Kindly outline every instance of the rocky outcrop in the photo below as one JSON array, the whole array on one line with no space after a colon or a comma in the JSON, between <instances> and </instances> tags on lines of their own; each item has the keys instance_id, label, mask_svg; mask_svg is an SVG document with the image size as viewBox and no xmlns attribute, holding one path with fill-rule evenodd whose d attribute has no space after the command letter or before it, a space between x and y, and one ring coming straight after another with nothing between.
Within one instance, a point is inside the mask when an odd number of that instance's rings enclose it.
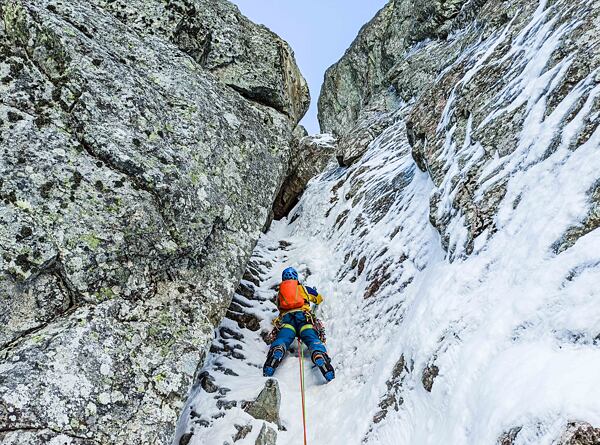
<instances>
[{"instance_id":1,"label":"rocky outcrop","mask_svg":"<svg viewBox=\"0 0 600 445\"><path fill-rule=\"evenodd\" d=\"M359 115L358 122L348 133L339 138L336 151L336 156L339 166L348 167L356 161L367 151L369 144L375 140L387 128L394 123L397 119L389 108L385 101L369 104L367 108L362 110Z\"/></svg>"},{"instance_id":2,"label":"rocky outcrop","mask_svg":"<svg viewBox=\"0 0 600 445\"><path fill-rule=\"evenodd\" d=\"M587 422L570 422L566 427L564 433L553 442L555 445L596 445L600 443L600 428L595 428ZM498 445L512 445L516 444L523 429L523 427L514 427L499 438Z\"/></svg>"},{"instance_id":3,"label":"rocky outcrop","mask_svg":"<svg viewBox=\"0 0 600 445\"><path fill-rule=\"evenodd\" d=\"M288 215L289 213L298 202L308 183L311 179L323 171L335 153L335 139L329 135L323 135L309 136L305 135L299 139L295 147L290 163L288 174L273 205L274 218L278 220Z\"/></svg>"},{"instance_id":4,"label":"rocky outcrop","mask_svg":"<svg viewBox=\"0 0 600 445\"><path fill-rule=\"evenodd\" d=\"M227 1L199 0L174 0L148 2L144 0L94 0L94 2L131 28L141 33L166 37L182 51L192 57L198 65L219 77L223 82L251 100L271 107L287 115L297 123L307 111L310 101L308 86L296 64L293 52L288 44L264 26L257 26L241 14L235 5Z\"/></svg>"},{"instance_id":5,"label":"rocky outcrop","mask_svg":"<svg viewBox=\"0 0 600 445\"><path fill-rule=\"evenodd\" d=\"M497 442L497 445L514 445L518 435L522 429L522 427L514 427L509 430L501 435Z\"/></svg>"},{"instance_id":6,"label":"rocky outcrop","mask_svg":"<svg viewBox=\"0 0 600 445\"><path fill-rule=\"evenodd\" d=\"M432 221L441 234L445 245L452 249L448 224L452 215L464 213L467 232L466 252L473 250L473 240L484 233L488 236L496 231L494 219L500 202L505 195L508 178L519 168L518 162L526 143L518 139L534 121L538 131L549 132L545 150L536 159L546 158L563 147L573 150L588 142L598 123L588 117L598 110L598 104L591 104L589 109L583 104L596 83L594 72L600 64L600 50L591 43L597 40L597 30L594 24L599 18L599 9L582 3L576 8L563 8L560 4L540 14L538 4L515 2L514 7L521 6L518 15L509 13L503 20L511 22L499 36L489 38L489 52L456 60L437 80L434 88L428 88L422 95L408 120L409 132L413 146L413 155L418 165L428 172L437 186L451 180L455 187L453 198L438 193L432 197ZM485 36L501 23L496 2L488 2L477 17L489 29L483 31ZM552 33L553 39L533 41L526 51L520 52L518 42L532 32ZM514 93L514 88L532 86L537 82L543 90L531 96ZM586 121L575 135L568 134L569 128L576 116ZM545 117L538 121L534 114L536 107L545 107ZM455 163L446 163L448 148L455 151ZM509 70L497 61L510 60L515 69ZM490 167L491 160L503 158L494 169ZM593 210L588 225L595 227ZM535 75L541 76L545 73L548 78L533 80ZM537 159L522 160L531 166ZM523 17L534 17L533 24ZM577 96L576 103L568 103ZM480 151L475 158L473 151ZM580 235L590 232L584 229ZM567 140L562 136L567 131Z\"/></svg>"},{"instance_id":7,"label":"rocky outcrop","mask_svg":"<svg viewBox=\"0 0 600 445\"><path fill-rule=\"evenodd\" d=\"M378 405L380 409L373 418L373 423L376 424L381 422L392 408L397 412L404 401L399 396L405 376L405 365L404 358L402 355L393 368L391 377L386 382L387 392L381 399Z\"/></svg>"},{"instance_id":8,"label":"rocky outcrop","mask_svg":"<svg viewBox=\"0 0 600 445\"><path fill-rule=\"evenodd\" d=\"M426 367L423 371L422 376L422 384L426 391L431 392L435 379L439 374L439 368L435 364L431 364Z\"/></svg>"},{"instance_id":9,"label":"rocky outcrop","mask_svg":"<svg viewBox=\"0 0 600 445\"><path fill-rule=\"evenodd\" d=\"M567 427L566 431L560 439L558 445L595 445L600 443L600 428L596 428L585 422L571 422Z\"/></svg>"},{"instance_id":10,"label":"rocky outcrop","mask_svg":"<svg viewBox=\"0 0 600 445\"><path fill-rule=\"evenodd\" d=\"M500 355L510 364L534 351L551 356L537 340L546 336L553 338L549 348L562 350L547 363L570 362L561 352L581 343L582 347L572 354L588 366L595 366L596 319L587 316L586 306L593 301L579 296L595 294L589 277L598 273L597 257L599 184L598 161L600 94L600 38L597 25L600 15L599 2L497 0L429 2L393 0L365 27L342 59L328 71L318 105L322 129L338 136L338 161L345 167L336 179L317 184L331 193L331 206L320 220L332 226L324 237L327 245L340 245L345 255L336 277L368 301L360 312L364 324L369 307L380 304L400 328L398 337L411 372L393 400L404 399L405 414L383 409L375 414L365 444L394 433L416 443L435 434L429 424L437 409L445 411L461 390L466 400L488 400L488 389L513 374L496 361ZM483 423L476 408L468 420L457 419L451 430L460 432L443 440L459 443L464 440L530 443L559 441L557 426L586 412L592 422L597 413L590 391L598 386L593 378L546 373L547 365L542 370L523 367L515 371L525 394L511 393L521 406L503 410L494 405L495 426ZM556 410L543 390L528 392L544 376L549 391L563 383L582 392ZM595 439L592 427L568 427L579 432L557 443L578 443L576 437ZM506 417L528 419L520 426L500 435ZM302 201L301 205L318 215L322 206ZM420 280L409 276L411 268L426 271ZM475 358L472 350L496 351L488 356ZM440 328L429 336L420 325ZM416 406L432 407L422 412L409 406L409 400ZM440 248L438 254L421 254L423 250ZM469 369L472 388L462 370ZM497 322L504 330L488 330ZM388 242L379 244L373 233ZM522 302L532 306L516 309ZM423 334L428 340L413 340ZM433 269L425 262L434 259ZM431 239L431 225L437 232Z\"/></svg>"},{"instance_id":11,"label":"rocky outcrop","mask_svg":"<svg viewBox=\"0 0 600 445\"><path fill-rule=\"evenodd\" d=\"M264 423L255 442L255 445L276 445L277 437L277 431L270 427L265 423Z\"/></svg>"},{"instance_id":12,"label":"rocky outcrop","mask_svg":"<svg viewBox=\"0 0 600 445\"><path fill-rule=\"evenodd\" d=\"M385 97L390 103L383 107L390 109L398 107L394 103L399 99L410 100L421 91L425 84L435 78L436 70L443 66L444 60L435 57L435 53L428 56L423 53L409 62L410 68L406 64L407 50L428 39L439 39L447 37L451 30L465 22L470 16L485 0L418 0L414 1L392 0L367 24L363 28L342 59L327 70L319 101L319 120L322 131L341 136L349 133L358 121L361 111L376 98L380 100Z\"/></svg>"},{"instance_id":13,"label":"rocky outcrop","mask_svg":"<svg viewBox=\"0 0 600 445\"><path fill-rule=\"evenodd\" d=\"M214 326L221 320L287 171L293 129L307 107L308 93L287 45L263 27L253 25L226 1L134 2L11 0L0 3L0 246L0 440L4 443L43 443L68 437L71 443L169 443L186 394L211 341Z\"/></svg>"},{"instance_id":14,"label":"rocky outcrop","mask_svg":"<svg viewBox=\"0 0 600 445\"><path fill-rule=\"evenodd\" d=\"M535 105L548 104L547 119L537 124L539 132L555 118L559 127L552 128L544 156L549 156L563 145L572 149L587 142L597 127L595 120L589 118L597 109L597 103L585 104L585 98L595 86L594 71L600 64L600 53L594 43L598 39L593 23L598 19L599 9L588 3L567 9L560 1L551 7L515 0L508 7L494 0L416 3L416 14L406 14L413 2L392 1L364 28L344 57L328 71L319 101L319 115L322 129L342 136L337 156L342 165L350 165L364 153L370 141L395 121L394 110L407 108L406 125L415 161L421 170L427 171L440 191L431 200L431 221L441 234L444 247L454 252L457 247L451 238L449 224L455 214L464 214L467 232L465 244L457 248L470 253L477 236L495 233L494 219L499 203L505 195L507 179L518 166L504 161L494 171L488 168L493 159L519 155L524 149L518 137L532 120ZM598 226L595 208L591 209L587 219L557 240L556 251L560 252ZM585 123L569 141L561 141L561 136L578 112ZM542 94L531 97L526 93L544 72L548 74ZM565 115L561 109L579 89L577 101ZM449 183L454 184L452 196L444 195L441 191ZM529 38L530 46L521 52L519 44ZM554 38L544 39L544 33L551 33ZM591 189L590 198L594 201L595 189Z\"/></svg>"},{"instance_id":15,"label":"rocky outcrop","mask_svg":"<svg viewBox=\"0 0 600 445\"><path fill-rule=\"evenodd\" d=\"M254 401L248 404L245 409L246 412L256 419L262 420L279 425L280 421L279 414L281 399L281 395L278 383L275 379L269 379L265 384L265 386Z\"/></svg>"},{"instance_id":16,"label":"rocky outcrop","mask_svg":"<svg viewBox=\"0 0 600 445\"><path fill-rule=\"evenodd\" d=\"M210 347L210 358L197 379L197 383L190 393L186 407L181 414L175 443L187 441L192 444L203 443L213 440L222 443L236 443L252 433L255 437L259 433L268 439L271 426L261 433L265 420L281 428L279 413L281 395L278 382L272 379L265 380L261 373L255 383L257 396L249 400L247 393L242 396L238 391L241 382L251 374L262 368L263 354L246 347L243 342L246 335L256 335L258 341L252 346L259 348L264 345L262 340L272 328L271 319L265 319L262 309L272 306L271 300L258 292L261 276L272 269L273 264L258 257L255 252L249 262L240 284ZM217 429L219 430L217 438L212 433ZM249 359L251 364L247 366Z\"/></svg>"}]
</instances>

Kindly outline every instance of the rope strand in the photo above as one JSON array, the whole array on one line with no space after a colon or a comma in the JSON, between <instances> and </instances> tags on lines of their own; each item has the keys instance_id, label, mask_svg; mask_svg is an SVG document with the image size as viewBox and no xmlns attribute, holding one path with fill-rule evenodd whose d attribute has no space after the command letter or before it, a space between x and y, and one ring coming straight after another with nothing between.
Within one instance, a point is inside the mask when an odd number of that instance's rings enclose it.
<instances>
[{"instance_id":1,"label":"rope strand","mask_svg":"<svg viewBox=\"0 0 600 445\"><path fill-rule=\"evenodd\" d=\"M304 364L302 343L299 337L298 339L298 345L299 351L298 358L299 356L300 374L301 397L302 401L302 411L304 434L304 445L307 445L307 435L306 422L305 399L305 393L304 370Z\"/></svg>"}]
</instances>

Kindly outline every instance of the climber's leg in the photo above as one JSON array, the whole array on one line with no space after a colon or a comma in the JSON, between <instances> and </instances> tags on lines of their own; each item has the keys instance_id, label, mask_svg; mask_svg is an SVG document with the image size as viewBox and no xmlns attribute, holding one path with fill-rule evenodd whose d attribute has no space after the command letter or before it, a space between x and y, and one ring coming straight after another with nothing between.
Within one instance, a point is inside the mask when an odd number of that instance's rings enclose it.
<instances>
[{"instance_id":1,"label":"climber's leg","mask_svg":"<svg viewBox=\"0 0 600 445\"><path fill-rule=\"evenodd\" d=\"M335 376L334 368L333 368L325 346L321 341L317 333L310 324L305 324L300 330L300 336L303 342L308 346L311 351L311 358L314 364L318 366L323 375L327 381L333 380Z\"/></svg>"},{"instance_id":2,"label":"climber's leg","mask_svg":"<svg viewBox=\"0 0 600 445\"><path fill-rule=\"evenodd\" d=\"M272 376L284 357L285 353L296 337L296 330L293 325L284 323L281 327L276 339L272 344L263 367L263 375L268 376Z\"/></svg>"}]
</instances>

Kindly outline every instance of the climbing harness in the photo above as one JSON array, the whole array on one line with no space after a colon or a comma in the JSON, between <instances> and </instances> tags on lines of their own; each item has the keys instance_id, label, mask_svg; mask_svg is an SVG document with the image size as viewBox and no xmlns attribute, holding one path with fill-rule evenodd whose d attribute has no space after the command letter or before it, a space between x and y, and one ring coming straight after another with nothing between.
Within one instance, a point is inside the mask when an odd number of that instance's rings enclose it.
<instances>
[{"instance_id":1,"label":"climbing harness","mask_svg":"<svg viewBox=\"0 0 600 445\"><path fill-rule=\"evenodd\" d=\"M297 338L298 342L299 354L298 353L300 368L300 383L301 389L302 411L303 422L304 434L304 445L307 445L307 437L306 422L305 399L305 393L304 370L304 360L301 338Z\"/></svg>"},{"instance_id":2,"label":"climbing harness","mask_svg":"<svg viewBox=\"0 0 600 445\"><path fill-rule=\"evenodd\" d=\"M326 339L325 328L321 320L318 318L313 310L309 311L305 311L305 315L309 324L313 326L310 326L316 331L321 341L326 345ZM318 310L318 304L316 308Z\"/></svg>"},{"instance_id":3,"label":"climbing harness","mask_svg":"<svg viewBox=\"0 0 600 445\"><path fill-rule=\"evenodd\" d=\"M278 326L275 326L264 338L266 343L269 345L271 345L276 339L278 335L280 330Z\"/></svg>"},{"instance_id":4,"label":"climbing harness","mask_svg":"<svg viewBox=\"0 0 600 445\"><path fill-rule=\"evenodd\" d=\"M302 327L300 332L309 328L313 328L316 332L322 343L326 344L326 337L324 323L314 314L312 310L305 310L299 309L298 312L301 311L306 315L307 324ZM283 323L282 320L283 316L280 315L272 321L273 329L267 334L264 337L265 342L270 345L274 342L282 328L287 327L296 330L293 326Z\"/></svg>"}]
</instances>

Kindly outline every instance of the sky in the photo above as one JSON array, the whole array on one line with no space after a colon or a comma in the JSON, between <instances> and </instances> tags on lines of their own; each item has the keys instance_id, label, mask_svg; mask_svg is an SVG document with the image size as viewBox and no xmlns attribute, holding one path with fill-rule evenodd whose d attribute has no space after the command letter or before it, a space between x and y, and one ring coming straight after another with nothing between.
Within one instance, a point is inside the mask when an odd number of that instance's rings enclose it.
<instances>
[{"instance_id":1,"label":"sky","mask_svg":"<svg viewBox=\"0 0 600 445\"><path fill-rule=\"evenodd\" d=\"M302 73L307 80L311 91L311 106L302 123L311 135L319 132L317 117L317 102L326 69L340 59L357 35L361 27L365 24L386 4L388 0L230 0L239 7L243 14L255 22L265 25L284 39L291 45Z\"/></svg>"}]
</instances>

